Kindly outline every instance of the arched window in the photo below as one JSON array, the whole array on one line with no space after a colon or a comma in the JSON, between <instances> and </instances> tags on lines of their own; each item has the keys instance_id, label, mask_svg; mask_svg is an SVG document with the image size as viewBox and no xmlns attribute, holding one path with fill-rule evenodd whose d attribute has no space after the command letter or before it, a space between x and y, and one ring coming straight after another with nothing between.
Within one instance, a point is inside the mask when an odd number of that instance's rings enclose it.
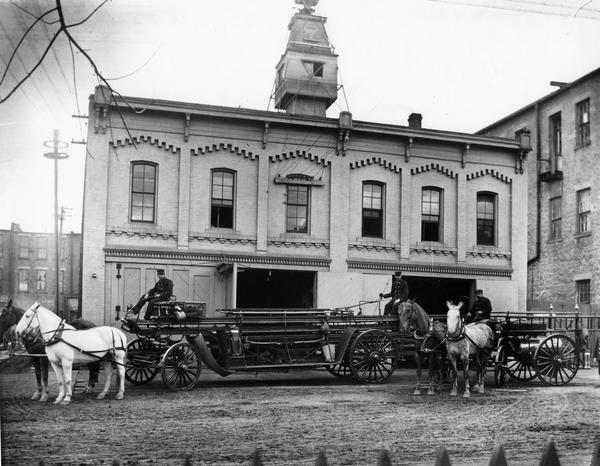
<instances>
[{"instance_id":1,"label":"arched window","mask_svg":"<svg viewBox=\"0 0 600 466\"><path fill-rule=\"evenodd\" d=\"M366 237L383 238L384 198L384 184L379 182L369 181L363 182L362 199L362 236Z\"/></svg>"},{"instance_id":2,"label":"arched window","mask_svg":"<svg viewBox=\"0 0 600 466\"><path fill-rule=\"evenodd\" d=\"M422 213L421 218L421 241L429 241L438 242L442 241L442 237L441 233L442 229L442 212L443 190L436 187L423 187L422 192L421 209Z\"/></svg>"},{"instance_id":3,"label":"arched window","mask_svg":"<svg viewBox=\"0 0 600 466\"><path fill-rule=\"evenodd\" d=\"M496 202L497 196L495 193L487 192L479 192L477 195L477 245L489 245L494 246L496 243Z\"/></svg>"},{"instance_id":4,"label":"arched window","mask_svg":"<svg viewBox=\"0 0 600 466\"><path fill-rule=\"evenodd\" d=\"M141 222L154 223L155 219L156 205L156 183L157 167L155 164L144 162L132 162L132 169L131 195L130 214L130 218L132 222Z\"/></svg>"},{"instance_id":5,"label":"arched window","mask_svg":"<svg viewBox=\"0 0 600 466\"><path fill-rule=\"evenodd\" d=\"M220 228L233 228L234 214L235 175L234 171L223 169L217 169L212 171L211 190L211 227Z\"/></svg>"}]
</instances>

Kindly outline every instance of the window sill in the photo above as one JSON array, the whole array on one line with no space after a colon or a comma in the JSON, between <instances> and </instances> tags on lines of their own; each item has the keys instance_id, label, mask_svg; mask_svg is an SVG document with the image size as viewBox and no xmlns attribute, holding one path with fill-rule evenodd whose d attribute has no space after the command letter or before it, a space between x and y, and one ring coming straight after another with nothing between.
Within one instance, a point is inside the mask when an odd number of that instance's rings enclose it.
<instances>
[{"instance_id":1,"label":"window sill","mask_svg":"<svg viewBox=\"0 0 600 466\"><path fill-rule=\"evenodd\" d=\"M593 236L591 231L586 231L588 232L578 233L577 232L574 236L576 240L580 239Z\"/></svg>"},{"instance_id":2,"label":"window sill","mask_svg":"<svg viewBox=\"0 0 600 466\"><path fill-rule=\"evenodd\" d=\"M562 237L560 238L549 239L547 242L547 244L551 244L562 243L563 241Z\"/></svg>"},{"instance_id":3,"label":"window sill","mask_svg":"<svg viewBox=\"0 0 600 466\"><path fill-rule=\"evenodd\" d=\"M576 151L580 149L585 148L591 146L591 141L587 141L583 143L575 146L574 149Z\"/></svg>"}]
</instances>

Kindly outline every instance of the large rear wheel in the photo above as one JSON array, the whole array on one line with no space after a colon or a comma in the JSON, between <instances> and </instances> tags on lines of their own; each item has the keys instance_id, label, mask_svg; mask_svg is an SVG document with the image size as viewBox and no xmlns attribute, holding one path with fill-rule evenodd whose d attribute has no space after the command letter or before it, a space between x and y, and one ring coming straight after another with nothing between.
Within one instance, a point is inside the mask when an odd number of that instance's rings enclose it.
<instances>
[{"instance_id":1,"label":"large rear wheel","mask_svg":"<svg viewBox=\"0 0 600 466\"><path fill-rule=\"evenodd\" d=\"M497 351L495 356L494 363L494 381L496 387L500 387L504 385L506 381L507 370L506 367L507 362L506 357L506 350L504 346L500 346Z\"/></svg>"},{"instance_id":2,"label":"large rear wheel","mask_svg":"<svg viewBox=\"0 0 600 466\"><path fill-rule=\"evenodd\" d=\"M578 359L576 346L573 340L565 335L558 334L549 336L542 341L535 352L535 362L538 378L547 384L557 386L569 383L575 376L578 370Z\"/></svg>"},{"instance_id":3,"label":"large rear wheel","mask_svg":"<svg viewBox=\"0 0 600 466\"><path fill-rule=\"evenodd\" d=\"M126 380L135 385L141 385L150 382L156 375L159 369L158 365L162 352L160 348L150 340L143 338L138 338L131 341L127 346L127 357L125 373Z\"/></svg>"},{"instance_id":4,"label":"large rear wheel","mask_svg":"<svg viewBox=\"0 0 600 466\"><path fill-rule=\"evenodd\" d=\"M391 376L396 367L398 359L398 351L395 343L390 334L382 330L372 329L359 334L353 342L350 349L348 358L349 364L352 374L357 381L364 383L378 383L382 382Z\"/></svg>"},{"instance_id":5,"label":"large rear wheel","mask_svg":"<svg viewBox=\"0 0 600 466\"><path fill-rule=\"evenodd\" d=\"M162 377L165 384L172 390L182 391L191 389L199 379L201 370L201 362L198 354L194 347L186 342L180 342L169 347L163 357L162 364Z\"/></svg>"}]
</instances>

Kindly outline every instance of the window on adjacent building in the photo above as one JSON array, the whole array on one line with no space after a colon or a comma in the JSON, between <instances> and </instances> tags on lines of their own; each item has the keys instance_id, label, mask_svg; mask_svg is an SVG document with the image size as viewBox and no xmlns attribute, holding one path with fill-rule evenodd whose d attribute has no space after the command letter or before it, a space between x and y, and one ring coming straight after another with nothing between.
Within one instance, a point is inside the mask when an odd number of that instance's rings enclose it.
<instances>
[{"instance_id":1,"label":"window on adjacent building","mask_svg":"<svg viewBox=\"0 0 600 466\"><path fill-rule=\"evenodd\" d=\"M309 211L309 196L310 192L308 186L298 185L287 185L286 232L303 233L308 233Z\"/></svg>"},{"instance_id":2,"label":"window on adjacent building","mask_svg":"<svg viewBox=\"0 0 600 466\"><path fill-rule=\"evenodd\" d=\"M556 170L556 158L562 155L562 130L561 113L559 113L552 115L549 120L550 144L550 154L552 159L554 163L554 167Z\"/></svg>"},{"instance_id":3,"label":"window on adjacent building","mask_svg":"<svg viewBox=\"0 0 600 466\"><path fill-rule=\"evenodd\" d=\"M591 213L591 188L587 188L577 192L577 233L585 233L591 231L590 213Z\"/></svg>"},{"instance_id":4,"label":"window on adjacent building","mask_svg":"<svg viewBox=\"0 0 600 466\"><path fill-rule=\"evenodd\" d=\"M37 270L36 273L36 291L38 292L42 292L42 293L46 292L46 285L47 271L45 270Z\"/></svg>"},{"instance_id":5,"label":"window on adjacent building","mask_svg":"<svg viewBox=\"0 0 600 466\"><path fill-rule=\"evenodd\" d=\"M20 236L19 239L19 258L28 258L29 256L29 244L30 238L27 236Z\"/></svg>"},{"instance_id":6,"label":"window on adjacent building","mask_svg":"<svg viewBox=\"0 0 600 466\"><path fill-rule=\"evenodd\" d=\"M40 259L47 259L47 244L48 242L46 237L38 237L37 240L37 258Z\"/></svg>"},{"instance_id":7,"label":"window on adjacent building","mask_svg":"<svg viewBox=\"0 0 600 466\"><path fill-rule=\"evenodd\" d=\"M320 62L307 61L303 61L303 65L310 76L315 77L323 77L323 72L324 64Z\"/></svg>"},{"instance_id":8,"label":"window on adjacent building","mask_svg":"<svg viewBox=\"0 0 600 466\"><path fill-rule=\"evenodd\" d=\"M59 293L64 293L64 284L65 274L65 270L61 269L59 273Z\"/></svg>"},{"instance_id":9,"label":"window on adjacent building","mask_svg":"<svg viewBox=\"0 0 600 466\"><path fill-rule=\"evenodd\" d=\"M591 282L588 278L588 280L580 280L576 281L577 303L582 304L590 304L590 294Z\"/></svg>"},{"instance_id":10,"label":"window on adjacent building","mask_svg":"<svg viewBox=\"0 0 600 466\"><path fill-rule=\"evenodd\" d=\"M211 226L218 228L233 228L234 210L234 195L235 179L234 172L227 170L212 170L211 220Z\"/></svg>"},{"instance_id":11,"label":"window on adjacent building","mask_svg":"<svg viewBox=\"0 0 600 466\"><path fill-rule=\"evenodd\" d=\"M21 292L27 292L29 289L29 270L27 269L19 269L18 272L18 290Z\"/></svg>"},{"instance_id":12,"label":"window on adjacent building","mask_svg":"<svg viewBox=\"0 0 600 466\"><path fill-rule=\"evenodd\" d=\"M588 98L576 104L576 146L581 146L590 144L590 103Z\"/></svg>"},{"instance_id":13,"label":"window on adjacent building","mask_svg":"<svg viewBox=\"0 0 600 466\"><path fill-rule=\"evenodd\" d=\"M156 179L157 167L153 164L136 162L132 164L131 204L131 221L153 223L155 219L156 191Z\"/></svg>"},{"instance_id":14,"label":"window on adjacent building","mask_svg":"<svg viewBox=\"0 0 600 466\"><path fill-rule=\"evenodd\" d=\"M442 190L434 187L424 187L422 190L422 195L421 208L422 212L421 219L421 241L432 241L437 242L441 241L441 223L442 201Z\"/></svg>"},{"instance_id":15,"label":"window on adjacent building","mask_svg":"<svg viewBox=\"0 0 600 466\"><path fill-rule=\"evenodd\" d=\"M477 245L495 245L496 239L496 194L488 192L479 192L477 195Z\"/></svg>"},{"instance_id":16,"label":"window on adjacent building","mask_svg":"<svg viewBox=\"0 0 600 466\"><path fill-rule=\"evenodd\" d=\"M384 185L377 182L368 181L363 182L362 201L362 237L368 237L383 238L383 215L384 217L383 207Z\"/></svg>"},{"instance_id":17,"label":"window on adjacent building","mask_svg":"<svg viewBox=\"0 0 600 466\"><path fill-rule=\"evenodd\" d=\"M562 234L562 197L553 197L555 198L550 199L550 240L556 240L561 238Z\"/></svg>"}]
</instances>

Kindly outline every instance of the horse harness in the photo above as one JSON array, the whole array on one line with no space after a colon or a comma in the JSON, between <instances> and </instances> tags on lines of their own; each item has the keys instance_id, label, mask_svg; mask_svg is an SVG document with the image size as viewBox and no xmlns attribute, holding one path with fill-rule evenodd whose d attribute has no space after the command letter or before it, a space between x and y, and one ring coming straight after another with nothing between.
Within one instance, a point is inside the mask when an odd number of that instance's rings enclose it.
<instances>
[{"instance_id":1,"label":"horse harness","mask_svg":"<svg viewBox=\"0 0 600 466\"><path fill-rule=\"evenodd\" d=\"M433 335L434 329L433 319L431 317L429 320L429 325L427 330L424 336L418 336L418 329L413 330L413 338L416 340L422 340L419 351L425 353L431 353L436 351L440 346L444 344L445 340L448 338L446 334L445 338L442 341L432 348L425 347L425 344L432 335Z\"/></svg>"},{"instance_id":2,"label":"horse harness","mask_svg":"<svg viewBox=\"0 0 600 466\"><path fill-rule=\"evenodd\" d=\"M465 338L467 338L474 346L480 350L483 350L484 348L479 346L478 344L474 342L472 338L467 334L465 330L465 326L461 324L460 331L458 335L456 336L449 336L447 332L444 339L447 340L455 342L453 341L459 341Z\"/></svg>"},{"instance_id":3,"label":"horse harness","mask_svg":"<svg viewBox=\"0 0 600 466\"><path fill-rule=\"evenodd\" d=\"M91 351L82 349L64 339L62 335L65 330L74 330L72 329L65 329L66 320L61 318L61 321L56 329L52 331L42 332L40 330L39 336L42 340L45 346L50 346L55 344L61 342L86 355L101 360L108 359L106 355L110 354L112 359L116 350L126 350L125 346L116 347L115 336L113 332L111 332L113 343L111 348L104 350ZM53 333L49 340L45 341L41 335L46 334L47 333ZM37 314L37 311L40 305L38 304L33 311L34 314L38 320L38 326L39 324L39 318ZM29 328L33 319L30 319L25 330L26 332ZM105 353L102 357L94 353ZM125 366L113 360L112 362Z\"/></svg>"}]
</instances>

